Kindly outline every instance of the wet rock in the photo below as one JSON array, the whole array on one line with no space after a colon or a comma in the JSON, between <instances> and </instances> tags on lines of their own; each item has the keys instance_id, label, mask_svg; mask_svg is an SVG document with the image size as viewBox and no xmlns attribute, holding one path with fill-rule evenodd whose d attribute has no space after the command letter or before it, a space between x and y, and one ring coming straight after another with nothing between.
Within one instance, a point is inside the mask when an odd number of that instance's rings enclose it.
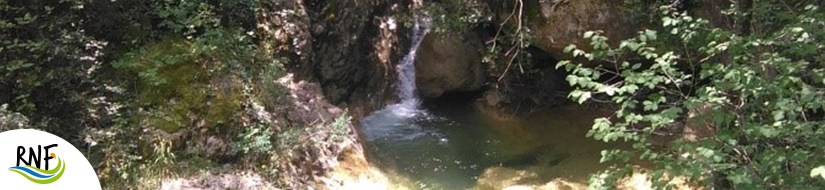
<instances>
[{"instance_id":1,"label":"wet rock","mask_svg":"<svg viewBox=\"0 0 825 190\"><path fill-rule=\"evenodd\" d=\"M502 98L500 93L498 91L492 90L488 90L490 91L485 92L482 100L485 106L489 106L493 107L497 106L502 102Z\"/></svg>"},{"instance_id":2,"label":"wet rock","mask_svg":"<svg viewBox=\"0 0 825 190\"><path fill-rule=\"evenodd\" d=\"M415 64L416 74L416 82L418 89L422 96L432 98L441 96L443 93L452 92L470 91L479 89L484 82L484 71L481 61L481 55L479 50L483 48L477 35L470 33L461 35L447 32L443 34L433 33L425 37L418 50Z\"/></svg>"}]
</instances>

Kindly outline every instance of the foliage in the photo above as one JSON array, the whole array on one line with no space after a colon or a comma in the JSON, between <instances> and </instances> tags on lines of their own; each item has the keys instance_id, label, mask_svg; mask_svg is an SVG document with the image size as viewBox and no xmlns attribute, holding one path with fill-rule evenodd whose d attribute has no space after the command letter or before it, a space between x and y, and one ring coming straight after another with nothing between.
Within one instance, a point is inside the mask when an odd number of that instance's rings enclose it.
<instances>
[{"instance_id":1,"label":"foliage","mask_svg":"<svg viewBox=\"0 0 825 190\"><path fill-rule=\"evenodd\" d=\"M45 130L60 135L74 135L77 128L95 119L85 112L89 107L90 94L99 85L94 79L101 64L98 59L101 54L99 50L105 43L88 36L80 26L85 23L75 12L83 10L83 1L52 1L37 3L29 1L18 1L0 0L0 64L0 98L0 103L7 104L10 111L18 112L30 118L33 125L43 126Z\"/></svg>"},{"instance_id":2,"label":"foliage","mask_svg":"<svg viewBox=\"0 0 825 190\"><path fill-rule=\"evenodd\" d=\"M154 189L161 179L178 175L189 166L204 171L213 162L236 162L239 168L269 171L277 174L284 166L293 166L287 151L319 150L333 142L342 142L351 132L350 117L342 116L334 121L308 124L294 124L287 121L275 121L287 117L285 108L293 105L287 104L284 87L274 81L284 76L284 64L289 61L274 53L273 35L264 36L258 22L282 22L269 20L264 11L277 8L279 2L248 0L215 1L203 0L111 1L62 0L58 1L22 1L0 0L0 90L0 131L22 128L41 128L68 140L83 150L98 174L104 189ZM215 145L201 142L206 139L217 139ZM213 155L201 149L222 151Z\"/></svg>"},{"instance_id":3,"label":"foliage","mask_svg":"<svg viewBox=\"0 0 825 190\"><path fill-rule=\"evenodd\" d=\"M316 126L302 127L290 127L276 137L278 145L275 147L279 148L278 152L290 152L294 150L298 150L303 148L319 146L324 146L324 143L329 143L324 139L331 139L331 142L342 142L349 137L349 135L352 124L350 123L352 118L346 112L341 114L332 121L325 121L315 125Z\"/></svg>"},{"instance_id":4,"label":"foliage","mask_svg":"<svg viewBox=\"0 0 825 190\"><path fill-rule=\"evenodd\" d=\"M239 152L244 154L255 153L261 154L268 155L272 149L272 139L274 131L263 124L257 123L251 126L246 128L243 132L238 135L236 142L234 145L234 151Z\"/></svg>"},{"instance_id":5,"label":"foliage","mask_svg":"<svg viewBox=\"0 0 825 190\"><path fill-rule=\"evenodd\" d=\"M274 110L279 102L266 99L281 96L281 88L272 82L283 74L281 60L258 46L264 45L253 29L259 5L252 0L227 1L223 2L166 0L151 2L149 16L158 19L148 29L152 35L137 39L131 39L134 43L115 42L129 47L114 48L118 54L112 56L111 68L112 83L120 90L114 97L121 106L116 110L113 124L105 128L88 129L84 132L86 142L98 152L92 152L92 159L100 173L100 178L105 187L129 186L135 188L150 188L158 179L180 174L182 170L187 170L185 163L205 163L226 161L226 157L201 157L200 148L215 148L200 145L190 152L186 145L192 141L199 141L207 137L225 140L230 150L219 155L243 158L247 160L266 160L271 152L272 138L276 132L269 122L260 121L251 105L264 100L267 110ZM249 166L257 167L259 163L245 163Z\"/></svg>"},{"instance_id":6,"label":"foliage","mask_svg":"<svg viewBox=\"0 0 825 190\"><path fill-rule=\"evenodd\" d=\"M425 14L428 15L431 23L433 32L440 35L447 32L462 34L466 32L468 28L472 28L483 23L491 21L493 19L485 3L484 3L479 0L445 0L435 3L425 4L422 9Z\"/></svg>"},{"instance_id":7,"label":"foliage","mask_svg":"<svg viewBox=\"0 0 825 190\"><path fill-rule=\"evenodd\" d=\"M588 135L604 142L627 141L633 144L633 150L603 150L603 161L637 158L654 163L652 177L655 187L664 188L670 186L667 182L677 176L687 177L690 181L706 186L729 189L815 189L825 185L825 181L809 177L817 173L811 170L825 163L822 148L825 144L823 119L825 99L825 78L823 48L825 14L811 2L799 1L779 6L774 1L756 1L750 10L735 6L727 12L742 24L734 30L710 26L706 20L675 11L668 6L662 7L661 27L642 31L634 38L623 40L618 47L611 47L599 31L586 32L583 37L591 41L593 52L585 52L572 45L565 49L580 61L601 61L613 66L586 67L569 61L561 61L557 67L563 67L571 73L566 80L577 89L570 93L570 98L580 103L595 99L613 102L619 106L614 115L596 120ZM608 188L620 177L628 173L627 169L607 170L593 177L591 187L599 189ZM695 139L687 138L690 132L703 128L712 131ZM662 139L676 139L661 143Z\"/></svg>"},{"instance_id":8,"label":"foliage","mask_svg":"<svg viewBox=\"0 0 825 190\"><path fill-rule=\"evenodd\" d=\"M98 172L98 176L101 181L101 185L105 187L112 184L133 184L141 180L141 174L149 173L150 169L145 155L141 154L141 146L149 140L140 134L142 129L132 126L128 116L132 114L130 110L123 110L115 120L113 126L103 129L88 129L84 132L85 136L85 140L90 146L100 150L102 155L89 155L91 164L98 164L106 167L95 166Z\"/></svg>"},{"instance_id":9,"label":"foliage","mask_svg":"<svg viewBox=\"0 0 825 190\"><path fill-rule=\"evenodd\" d=\"M352 125L351 122L352 119L350 115L346 112L345 112L336 117L335 119L330 125L331 130L329 130L331 134L331 139L333 139L335 143L336 142L342 142L346 137L347 139L349 132L350 134L350 129Z\"/></svg>"},{"instance_id":10,"label":"foliage","mask_svg":"<svg viewBox=\"0 0 825 190\"><path fill-rule=\"evenodd\" d=\"M263 103L264 107L269 109L266 111L273 111L281 108L283 104L281 98L286 93L283 87L271 81L275 81L284 75L283 66L281 59L271 59L270 63L266 64L262 64L259 68L252 70L260 70L258 76L252 77L258 87L255 91L255 98Z\"/></svg>"},{"instance_id":11,"label":"foliage","mask_svg":"<svg viewBox=\"0 0 825 190\"><path fill-rule=\"evenodd\" d=\"M496 23L496 32L483 57L482 61L487 64L490 70L498 74L497 83L500 83L511 71L517 68L520 74L530 73L531 74L535 73L539 70L533 68L533 64L531 61L532 54L526 50L532 45L533 38L531 29L524 23L528 20L525 16L526 9L531 7L525 8L525 0L513 0L511 5L508 0L505 7L509 10L502 14L508 15L500 23ZM506 65L502 69L500 65Z\"/></svg>"},{"instance_id":12,"label":"foliage","mask_svg":"<svg viewBox=\"0 0 825 190\"><path fill-rule=\"evenodd\" d=\"M176 131L185 126L189 126L192 122L192 117L207 118L205 126L213 126L230 123L236 112L240 110L243 97L239 79L232 73L243 74L246 66L256 64L254 57L255 49L250 43L247 36L238 32L219 31L210 31L193 41L172 39L151 45L136 52L127 54L119 62L115 63L115 67L127 71L142 80L135 81L134 90L137 95L137 104L149 111L145 114L151 126L156 126L167 131ZM210 68L204 72L200 68Z\"/></svg>"},{"instance_id":13,"label":"foliage","mask_svg":"<svg viewBox=\"0 0 825 190\"><path fill-rule=\"evenodd\" d=\"M9 111L7 103L0 106L0 132L2 132L17 129L28 128L29 124L28 118L23 115L19 113Z\"/></svg>"}]
</instances>

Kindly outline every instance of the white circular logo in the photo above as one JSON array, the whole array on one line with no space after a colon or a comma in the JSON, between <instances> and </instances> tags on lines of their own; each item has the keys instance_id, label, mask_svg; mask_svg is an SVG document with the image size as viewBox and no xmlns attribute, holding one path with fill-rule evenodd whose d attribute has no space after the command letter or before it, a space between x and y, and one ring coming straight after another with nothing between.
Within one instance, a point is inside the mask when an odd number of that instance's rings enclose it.
<instances>
[{"instance_id":1,"label":"white circular logo","mask_svg":"<svg viewBox=\"0 0 825 190\"><path fill-rule=\"evenodd\" d=\"M7 168L7 171L0 171L0 185L4 189L45 189L54 190L56 186L60 189L101 189L99 181L93 168L83 154L69 142L55 135L43 131L28 129L20 129L0 133L0 168Z\"/></svg>"}]
</instances>

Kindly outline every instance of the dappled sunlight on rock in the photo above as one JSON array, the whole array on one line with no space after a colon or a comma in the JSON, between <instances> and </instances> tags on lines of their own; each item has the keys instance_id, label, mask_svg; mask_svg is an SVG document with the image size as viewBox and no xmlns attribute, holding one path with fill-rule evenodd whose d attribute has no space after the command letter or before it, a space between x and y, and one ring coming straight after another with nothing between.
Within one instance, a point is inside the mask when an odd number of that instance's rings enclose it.
<instances>
[{"instance_id":1,"label":"dappled sunlight on rock","mask_svg":"<svg viewBox=\"0 0 825 190\"><path fill-rule=\"evenodd\" d=\"M353 148L351 148L342 153L339 163L332 171L328 178L322 179L327 183L327 187L334 189L354 190L367 189L397 189L401 190L406 189L410 189L394 181L391 177L377 168L370 165L360 150Z\"/></svg>"},{"instance_id":2,"label":"dappled sunlight on rock","mask_svg":"<svg viewBox=\"0 0 825 190\"><path fill-rule=\"evenodd\" d=\"M528 170L520 170L502 167L492 167L487 169L483 175L478 179L477 188L483 190L489 189L528 190L582 190L587 189L587 185L585 183L575 182L565 178L543 178L536 172Z\"/></svg>"},{"instance_id":3,"label":"dappled sunlight on rock","mask_svg":"<svg viewBox=\"0 0 825 190\"><path fill-rule=\"evenodd\" d=\"M588 184L579 180L574 180L567 178L542 176L531 169L522 170L503 167L492 167L485 170L484 174L479 178L476 188L482 190L504 189L509 190L583 190L588 189ZM638 166L634 166L634 170L632 174L619 180L615 186L618 190L653 190L649 172ZM674 185L674 190L698 190L705 189L695 185L687 183L686 177L676 177L667 184Z\"/></svg>"},{"instance_id":4,"label":"dappled sunlight on rock","mask_svg":"<svg viewBox=\"0 0 825 190\"><path fill-rule=\"evenodd\" d=\"M646 169L639 167L634 167L634 171L630 176L623 178L617 182L617 186L619 189L634 190L651 190L655 189L651 180L651 173ZM676 176L671 179L667 184L672 185L674 190L703 190L706 189L695 184L689 183L687 178L683 176Z\"/></svg>"},{"instance_id":5,"label":"dappled sunlight on rock","mask_svg":"<svg viewBox=\"0 0 825 190\"><path fill-rule=\"evenodd\" d=\"M276 188L274 186L257 173L249 171L242 171L244 172L221 173L214 173L206 172L198 175L162 180L160 189L165 190L183 190L190 189L213 190L236 189L241 190L274 189Z\"/></svg>"}]
</instances>

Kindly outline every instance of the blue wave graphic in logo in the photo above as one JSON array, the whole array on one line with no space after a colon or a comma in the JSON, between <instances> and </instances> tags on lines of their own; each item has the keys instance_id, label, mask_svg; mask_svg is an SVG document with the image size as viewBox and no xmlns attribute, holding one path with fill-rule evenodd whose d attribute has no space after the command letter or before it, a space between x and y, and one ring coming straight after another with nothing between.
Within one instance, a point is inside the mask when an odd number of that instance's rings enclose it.
<instances>
[{"instance_id":1,"label":"blue wave graphic in logo","mask_svg":"<svg viewBox=\"0 0 825 190\"><path fill-rule=\"evenodd\" d=\"M29 180L35 183L42 184L49 184L54 182L61 178L65 171L66 165L63 160L59 158L52 152L52 157L54 157L58 160L58 164L53 169L49 170L44 170L33 167L30 165L23 167L10 167L9 170L17 173Z\"/></svg>"},{"instance_id":2,"label":"blue wave graphic in logo","mask_svg":"<svg viewBox=\"0 0 825 190\"><path fill-rule=\"evenodd\" d=\"M48 175L44 175L36 172L30 169L25 167L21 167L17 166L18 167L12 167L8 169L16 169L21 170L26 173L32 176L34 176L40 178L49 178L55 175L56 174Z\"/></svg>"}]
</instances>

